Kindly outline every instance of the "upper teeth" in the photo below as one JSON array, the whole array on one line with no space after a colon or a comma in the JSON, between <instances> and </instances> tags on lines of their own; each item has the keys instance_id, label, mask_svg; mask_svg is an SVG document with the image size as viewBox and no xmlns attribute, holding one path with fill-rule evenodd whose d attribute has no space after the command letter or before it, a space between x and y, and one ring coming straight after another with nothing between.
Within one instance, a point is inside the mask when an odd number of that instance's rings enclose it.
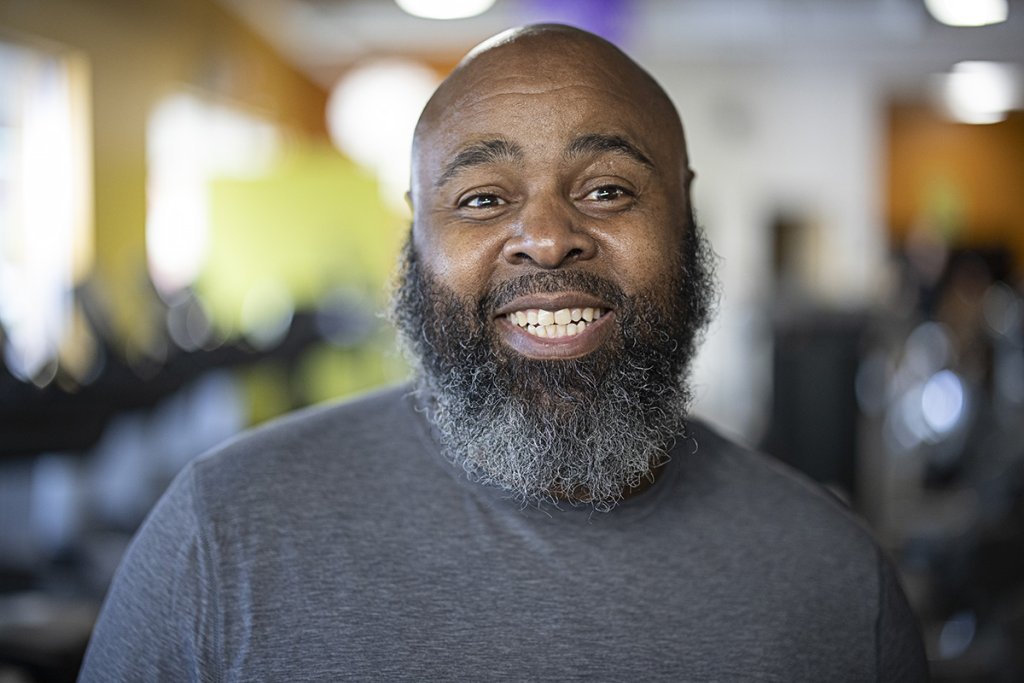
<instances>
[{"instance_id":1,"label":"upper teeth","mask_svg":"<svg viewBox=\"0 0 1024 683\"><path fill-rule=\"evenodd\" d=\"M516 311L508 314L508 319L510 323L524 328L529 333L539 337L547 337L551 338L569 336L573 336L584 331L588 324L600 318L604 312L601 308L585 307L587 308L564 308L553 312L542 309L528 309Z\"/></svg>"}]
</instances>

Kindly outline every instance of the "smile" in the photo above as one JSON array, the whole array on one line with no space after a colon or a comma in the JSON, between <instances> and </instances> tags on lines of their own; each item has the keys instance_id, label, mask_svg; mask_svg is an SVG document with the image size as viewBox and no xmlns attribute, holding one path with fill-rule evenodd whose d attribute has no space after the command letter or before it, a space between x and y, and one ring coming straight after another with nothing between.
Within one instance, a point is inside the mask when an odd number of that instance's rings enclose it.
<instances>
[{"instance_id":1,"label":"smile","mask_svg":"<svg viewBox=\"0 0 1024 683\"><path fill-rule=\"evenodd\" d=\"M553 311L536 308L531 308L514 311L507 314L507 318L510 323L522 328L534 337L549 338L572 337L585 331L588 325L599 319L605 312L602 308L594 307L564 308Z\"/></svg>"},{"instance_id":2,"label":"smile","mask_svg":"<svg viewBox=\"0 0 1024 683\"><path fill-rule=\"evenodd\" d=\"M582 357L600 348L611 336L615 328L616 311L607 302L586 292L563 291L527 295L510 302L495 312L498 333L505 344L524 356L536 359L568 359Z\"/></svg>"}]
</instances>

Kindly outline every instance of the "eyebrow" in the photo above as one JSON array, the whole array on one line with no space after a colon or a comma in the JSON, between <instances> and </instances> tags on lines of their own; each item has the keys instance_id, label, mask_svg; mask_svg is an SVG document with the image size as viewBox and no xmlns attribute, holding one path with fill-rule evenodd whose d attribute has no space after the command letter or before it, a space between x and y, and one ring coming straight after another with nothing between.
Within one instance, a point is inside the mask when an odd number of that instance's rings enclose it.
<instances>
[{"instance_id":1,"label":"eyebrow","mask_svg":"<svg viewBox=\"0 0 1024 683\"><path fill-rule=\"evenodd\" d=\"M453 160L446 165L435 185L440 187L463 170L473 166L491 163L510 162L516 163L522 161L524 155L521 147L509 141L499 138L473 143L459 151Z\"/></svg>"},{"instance_id":2,"label":"eyebrow","mask_svg":"<svg viewBox=\"0 0 1024 683\"><path fill-rule=\"evenodd\" d=\"M566 149L564 155L568 159L575 159L588 154L596 154L606 152L621 153L650 168L654 168L653 162L634 144L620 135L598 134L584 134L574 139Z\"/></svg>"}]
</instances>

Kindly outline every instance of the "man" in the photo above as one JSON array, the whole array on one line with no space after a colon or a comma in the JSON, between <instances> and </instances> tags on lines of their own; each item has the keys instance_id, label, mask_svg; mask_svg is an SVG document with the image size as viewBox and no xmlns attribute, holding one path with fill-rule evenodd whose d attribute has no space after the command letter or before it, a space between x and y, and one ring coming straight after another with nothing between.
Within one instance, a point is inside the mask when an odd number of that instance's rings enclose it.
<instances>
[{"instance_id":1,"label":"man","mask_svg":"<svg viewBox=\"0 0 1024 683\"><path fill-rule=\"evenodd\" d=\"M858 522L827 494L774 462L733 445L695 422L685 422L687 368L713 298L706 248L692 219L689 166L680 119L660 86L626 56L600 38L567 27L538 26L502 33L470 53L427 104L416 131L411 197L415 218L395 297L394 319L417 368L417 384L301 414L241 438L186 468L154 510L128 552L102 611L84 666L82 680L595 679L836 681L925 680L925 665L918 632L890 565Z\"/></svg>"}]
</instances>

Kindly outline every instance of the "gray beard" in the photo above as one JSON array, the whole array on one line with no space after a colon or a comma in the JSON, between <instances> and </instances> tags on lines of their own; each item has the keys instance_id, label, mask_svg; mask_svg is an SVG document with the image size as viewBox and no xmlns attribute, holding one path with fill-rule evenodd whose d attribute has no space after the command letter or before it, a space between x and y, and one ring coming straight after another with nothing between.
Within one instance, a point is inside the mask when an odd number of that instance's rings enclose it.
<instances>
[{"instance_id":1,"label":"gray beard","mask_svg":"<svg viewBox=\"0 0 1024 683\"><path fill-rule=\"evenodd\" d=\"M629 490L653 479L654 470L666 462L674 439L683 435L690 394L686 379L697 336L709 315L714 290L706 247L697 268L678 268L679 278L661 297L649 294L627 298L616 285L580 270L540 272L505 283L479 302L463 301L424 272L409 241L406 245L391 311L399 337L414 369L421 401L440 436L442 453L477 482L501 488L522 504L583 503L605 512L615 506ZM612 304L616 311L616 332L601 348L582 358L567 360L534 360L518 355L493 336L492 311L521 294L566 290L592 292Z\"/></svg>"},{"instance_id":2,"label":"gray beard","mask_svg":"<svg viewBox=\"0 0 1024 683\"><path fill-rule=\"evenodd\" d=\"M420 387L431 397L429 415L441 436L445 454L476 481L501 488L522 504L549 502L591 503L598 511L611 509L628 489L637 487L667 460L672 439L683 432L687 398L684 390L667 391L657 413L649 413L628 388L630 380L611 380L612 390L595 394L592 398L545 406L512 393L492 391L485 382L420 382Z\"/></svg>"}]
</instances>

